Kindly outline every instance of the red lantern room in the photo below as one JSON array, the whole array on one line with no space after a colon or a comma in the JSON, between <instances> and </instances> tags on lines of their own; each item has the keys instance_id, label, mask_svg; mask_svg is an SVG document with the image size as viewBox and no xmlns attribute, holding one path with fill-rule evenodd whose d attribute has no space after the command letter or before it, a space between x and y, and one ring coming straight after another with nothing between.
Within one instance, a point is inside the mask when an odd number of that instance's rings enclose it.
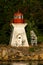
<instances>
[{"instance_id":1,"label":"red lantern room","mask_svg":"<svg viewBox=\"0 0 43 65\"><path fill-rule=\"evenodd\" d=\"M22 13L18 11L18 12L14 14L14 23L23 23L23 14Z\"/></svg>"}]
</instances>

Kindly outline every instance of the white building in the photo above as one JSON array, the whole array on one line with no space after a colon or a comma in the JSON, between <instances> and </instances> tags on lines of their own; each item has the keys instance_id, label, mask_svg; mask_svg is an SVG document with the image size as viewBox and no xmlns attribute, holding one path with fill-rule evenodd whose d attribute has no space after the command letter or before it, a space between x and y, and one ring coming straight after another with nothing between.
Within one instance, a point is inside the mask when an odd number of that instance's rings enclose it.
<instances>
[{"instance_id":1,"label":"white building","mask_svg":"<svg viewBox=\"0 0 43 65\"><path fill-rule=\"evenodd\" d=\"M30 32L31 42L32 47L35 43L35 46L37 46L37 37L34 31L32 29Z\"/></svg>"},{"instance_id":2,"label":"white building","mask_svg":"<svg viewBox=\"0 0 43 65\"><path fill-rule=\"evenodd\" d=\"M14 14L14 23L11 23L12 27L13 25L13 30L11 35L10 44L12 46L18 46L16 47L21 46L27 46L28 47L29 46L26 35L25 28L27 24L28 23L24 23L23 20L23 14L22 14L19 12L18 12Z\"/></svg>"}]
</instances>

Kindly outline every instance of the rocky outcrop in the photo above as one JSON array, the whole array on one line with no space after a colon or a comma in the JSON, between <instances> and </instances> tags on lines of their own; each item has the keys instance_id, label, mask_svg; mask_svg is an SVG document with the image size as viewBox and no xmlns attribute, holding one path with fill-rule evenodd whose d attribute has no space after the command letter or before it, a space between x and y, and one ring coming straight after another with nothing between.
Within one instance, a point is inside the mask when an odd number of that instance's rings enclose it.
<instances>
[{"instance_id":1,"label":"rocky outcrop","mask_svg":"<svg viewBox=\"0 0 43 65\"><path fill-rule=\"evenodd\" d=\"M12 60L10 61L17 60L43 60L43 48L35 47L37 48L31 47L32 48L28 47L13 47L1 46L0 49L0 60L10 60L8 61Z\"/></svg>"}]
</instances>

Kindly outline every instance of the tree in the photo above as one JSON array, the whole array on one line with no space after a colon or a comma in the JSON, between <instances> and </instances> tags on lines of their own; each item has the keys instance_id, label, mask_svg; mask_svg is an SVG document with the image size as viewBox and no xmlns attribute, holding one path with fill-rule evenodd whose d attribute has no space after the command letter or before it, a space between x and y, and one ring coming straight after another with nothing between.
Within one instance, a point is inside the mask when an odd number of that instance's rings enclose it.
<instances>
[{"instance_id":1,"label":"tree","mask_svg":"<svg viewBox=\"0 0 43 65\"><path fill-rule=\"evenodd\" d=\"M43 35L43 1L39 0L0 0L0 43L7 43L5 44L9 43L9 39L11 34L10 25L10 21L12 20L13 16L14 13L18 11L18 9L23 13L24 17L24 19L29 20L25 22L29 23L28 24L28 26L26 28L27 36L29 40L29 35L28 34L31 29L34 29L38 36L39 33Z\"/></svg>"}]
</instances>

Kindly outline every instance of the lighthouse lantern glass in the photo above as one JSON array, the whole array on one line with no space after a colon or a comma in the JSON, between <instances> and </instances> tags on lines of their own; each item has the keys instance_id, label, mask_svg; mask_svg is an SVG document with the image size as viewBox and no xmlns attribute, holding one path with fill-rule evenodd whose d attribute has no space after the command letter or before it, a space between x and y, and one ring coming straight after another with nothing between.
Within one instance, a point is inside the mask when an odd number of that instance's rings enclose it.
<instances>
[{"instance_id":1,"label":"lighthouse lantern glass","mask_svg":"<svg viewBox=\"0 0 43 65\"><path fill-rule=\"evenodd\" d=\"M14 14L14 23L24 23L23 16L23 14L19 12L18 12Z\"/></svg>"},{"instance_id":2,"label":"lighthouse lantern glass","mask_svg":"<svg viewBox=\"0 0 43 65\"><path fill-rule=\"evenodd\" d=\"M20 18L18 19L23 19L23 16L14 16L14 19Z\"/></svg>"}]
</instances>

